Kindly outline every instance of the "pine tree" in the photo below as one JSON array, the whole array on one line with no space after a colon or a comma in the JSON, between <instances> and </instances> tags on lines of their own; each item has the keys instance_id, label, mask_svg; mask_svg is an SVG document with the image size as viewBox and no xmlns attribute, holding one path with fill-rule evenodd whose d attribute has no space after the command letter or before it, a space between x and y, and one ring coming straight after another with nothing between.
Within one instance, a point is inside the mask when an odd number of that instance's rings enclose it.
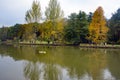
<instances>
[{"instance_id":1,"label":"pine tree","mask_svg":"<svg viewBox=\"0 0 120 80\"><path fill-rule=\"evenodd\" d=\"M88 20L87 15L84 11L80 11L79 14L73 13L70 15L68 21L67 19L67 24L64 29L64 37L65 41L69 42L70 43L75 45L79 45L81 43L86 43L87 42L86 37L88 33L88 24L89 24Z\"/></svg>"},{"instance_id":2,"label":"pine tree","mask_svg":"<svg viewBox=\"0 0 120 80\"><path fill-rule=\"evenodd\" d=\"M109 32L109 41L116 42L120 43L120 7L112 16L110 20L108 21L108 25L110 29Z\"/></svg>"},{"instance_id":3,"label":"pine tree","mask_svg":"<svg viewBox=\"0 0 120 80\"><path fill-rule=\"evenodd\" d=\"M92 18L92 22L90 23L89 30L89 35L88 39L93 42L98 44L103 43L107 40L107 36L108 28L106 25L106 21L104 15L103 16L104 13L102 7L98 7L98 8L94 13Z\"/></svg>"}]
</instances>

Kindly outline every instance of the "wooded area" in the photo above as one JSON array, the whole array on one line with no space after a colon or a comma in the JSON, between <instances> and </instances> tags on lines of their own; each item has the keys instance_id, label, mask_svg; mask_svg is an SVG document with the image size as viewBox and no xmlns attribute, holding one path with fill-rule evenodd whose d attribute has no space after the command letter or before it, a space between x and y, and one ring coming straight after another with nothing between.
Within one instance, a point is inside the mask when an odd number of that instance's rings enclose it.
<instances>
[{"instance_id":1,"label":"wooded area","mask_svg":"<svg viewBox=\"0 0 120 80\"><path fill-rule=\"evenodd\" d=\"M4 26L1 28L0 29L0 41L7 41L11 40L12 41L21 42L25 41L27 42L34 43L37 41L45 41L49 44L50 42L54 43L71 44L79 45L81 43L93 43L97 44L106 43L113 43L120 44L120 8L114 13L110 19L106 19L104 15L104 9L103 11L102 7L98 7L94 13L90 12L91 13L87 14L83 11L79 11L79 13L71 13L71 15L67 17L69 18L64 18L64 13L60 6L59 2L56 0L50 0L50 1L47 8L46 6L45 17L45 19L43 19L41 12L42 12L41 9L40 2L38 1L33 1L32 8L27 11L26 12L25 16L26 24L16 24L13 26Z\"/></svg>"}]
</instances>

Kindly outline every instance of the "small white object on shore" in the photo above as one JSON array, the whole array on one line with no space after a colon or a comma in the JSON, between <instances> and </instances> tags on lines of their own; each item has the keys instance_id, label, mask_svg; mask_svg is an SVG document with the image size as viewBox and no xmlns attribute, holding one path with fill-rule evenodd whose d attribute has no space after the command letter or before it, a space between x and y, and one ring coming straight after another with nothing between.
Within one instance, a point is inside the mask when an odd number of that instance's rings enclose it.
<instances>
[{"instance_id":1,"label":"small white object on shore","mask_svg":"<svg viewBox=\"0 0 120 80\"><path fill-rule=\"evenodd\" d=\"M44 54L46 54L46 51L39 51L39 53Z\"/></svg>"}]
</instances>

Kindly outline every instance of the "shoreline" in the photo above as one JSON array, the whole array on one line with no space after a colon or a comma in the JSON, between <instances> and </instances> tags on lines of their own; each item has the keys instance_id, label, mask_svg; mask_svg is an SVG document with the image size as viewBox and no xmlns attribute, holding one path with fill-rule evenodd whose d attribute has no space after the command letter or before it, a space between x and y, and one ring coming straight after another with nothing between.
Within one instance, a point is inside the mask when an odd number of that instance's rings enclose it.
<instances>
[{"instance_id":1,"label":"shoreline","mask_svg":"<svg viewBox=\"0 0 120 80\"><path fill-rule=\"evenodd\" d=\"M15 45L13 44L20 45L32 45L45 46L70 46L84 48L90 48L103 49L120 49L120 45L110 45L112 44L104 45L100 45L86 44L75 45L73 44L47 44L33 43L3 43L6 45ZM2 44L1 43L1 45L2 45Z\"/></svg>"},{"instance_id":2,"label":"shoreline","mask_svg":"<svg viewBox=\"0 0 120 80\"><path fill-rule=\"evenodd\" d=\"M120 45L114 45L110 44L104 45L99 45L89 44L85 44L81 43L80 45L68 44L47 44L33 43L20 43L8 42L4 42L0 44L1 45L21 45L19 46L24 45L31 45L44 46L70 46L84 48L93 48L100 49L98 48L103 49L120 49Z\"/></svg>"}]
</instances>

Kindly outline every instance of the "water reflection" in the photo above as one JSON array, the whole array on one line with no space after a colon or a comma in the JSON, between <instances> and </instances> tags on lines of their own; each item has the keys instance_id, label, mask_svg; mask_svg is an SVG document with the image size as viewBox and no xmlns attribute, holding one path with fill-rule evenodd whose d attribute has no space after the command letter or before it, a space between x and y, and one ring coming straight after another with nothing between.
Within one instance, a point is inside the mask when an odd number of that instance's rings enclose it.
<instances>
[{"instance_id":1,"label":"water reflection","mask_svg":"<svg viewBox=\"0 0 120 80\"><path fill-rule=\"evenodd\" d=\"M26 80L62 80L61 77L62 79L62 75L60 67L56 65L52 64L42 64L38 63L26 62L24 68L24 73Z\"/></svg>"},{"instance_id":2,"label":"water reflection","mask_svg":"<svg viewBox=\"0 0 120 80\"><path fill-rule=\"evenodd\" d=\"M89 75L91 75L93 79L93 80L97 80L98 79L102 80L101 77L102 79L101 74L102 71L105 67L106 69L106 63L107 65L106 60L106 53L105 55L104 50L98 50L100 51L96 50L92 53L93 54L88 55L88 59L89 59L87 67L88 67L88 71Z\"/></svg>"},{"instance_id":3,"label":"water reflection","mask_svg":"<svg viewBox=\"0 0 120 80\"><path fill-rule=\"evenodd\" d=\"M36 63L28 62L30 63L25 63L24 72L24 73L26 80L39 80L39 76L40 78L39 73L40 75L39 65Z\"/></svg>"},{"instance_id":4,"label":"water reflection","mask_svg":"<svg viewBox=\"0 0 120 80\"><path fill-rule=\"evenodd\" d=\"M120 78L120 51L118 50L110 50L108 56L108 67L111 73L111 75L113 75L114 76L116 80L119 80Z\"/></svg>"},{"instance_id":5,"label":"water reflection","mask_svg":"<svg viewBox=\"0 0 120 80\"><path fill-rule=\"evenodd\" d=\"M103 72L103 79L106 80L115 80L115 79L111 74L111 72L107 69L106 68Z\"/></svg>"},{"instance_id":6,"label":"water reflection","mask_svg":"<svg viewBox=\"0 0 120 80\"><path fill-rule=\"evenodd\" d=\"M0 56L2 57L7 56L13 57L14 61L19 61L24 60L23 63L22 68L23 66L23 74L26 80L116 80L120 79L120 65L119 60L120 62L120 56L119 52L120 50L116 50L92 49L83 49L76 47L48 47L42 46L44 47L32 46L15 46L17 47L9 46L0 46ZM40 51L45 51L48 53L44 54L40 54L38 52Z\"/></svg>"},{"instance_id":7,"label":"water reflection","mask_svg":"<svg viewBox=\"0 0 120 80\"><path fill-rule=\"evenodd\" d=\"M59 67L59 66L52 64L48 64L44 66L44 79L47 80L63 80L61 79L62 77L61 71Z\"/></svg>"}]
</instances>

